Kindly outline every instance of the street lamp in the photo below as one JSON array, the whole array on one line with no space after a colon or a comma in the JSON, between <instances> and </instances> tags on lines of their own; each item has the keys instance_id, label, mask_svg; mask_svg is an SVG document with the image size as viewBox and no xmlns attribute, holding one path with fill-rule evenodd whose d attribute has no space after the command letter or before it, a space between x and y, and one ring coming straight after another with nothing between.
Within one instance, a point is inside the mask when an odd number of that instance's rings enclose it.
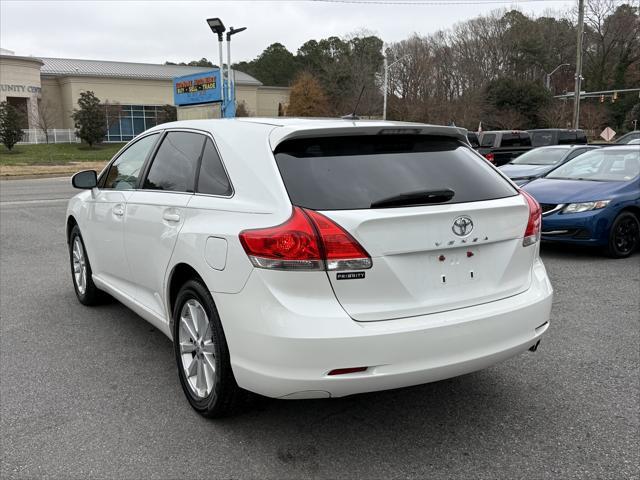
<instances>
[{"instance_id":1,"label":"street lamp","mask_svg":"<svg viewBox=\"0 0 640 480\"><path fill-rule=\"evenodd\" d=\"M558 65L555 69L550 72L545 74L545 85L547 90L551 90L550 83L551 76L558 70L562 67L566 66L570 66L571 65L567 63L563 63L563 64Z\"/></svg>"},{"instance_id":2,"label":"street lamp","mask_svg":"<svg viewBox=\"0 0 640 480\"><path fill-rule=\"evenodd\" d=\"M232 88L231 84L232 80L231 65L231 36L241 32L247 29L247 27L242 27L236 29L232 26L226 35L227 43L227 73L228 71L227 78L228 97L229 101L233 101L235 107L235 79L233 79L233 99L232 96Z\"/></svg>"},{"instance_id":3,"label":"street lamp","mask_svg":"<svg viewBox=\"0 0 640 480\"><path fill-rule=\"evenodd\" d=\"M219 66L220 74L221 90L222 110L224 109L225 101L224 76L223 65L223 48L222 44L223 40L223 34L226 30L226 29L222 21L218 18L211 18L206 20L212 32L218 36L219 48Z\"/></svg>"},{"instance_id":4,"label":"street lamp","mask_svg":"<svg viewBox=\"0 0 640 480\"><path fill-rule=\"evenodd\" d=\"M388 64L387 55L385 54L383 58L384 80L383 91L384 89L383 98L383 120L386 120L387 108L388 79L388 73L390 68L402 60L410 56L410 54L405 55L396 60L390 64Z\"/></svg>"}]
</instances>

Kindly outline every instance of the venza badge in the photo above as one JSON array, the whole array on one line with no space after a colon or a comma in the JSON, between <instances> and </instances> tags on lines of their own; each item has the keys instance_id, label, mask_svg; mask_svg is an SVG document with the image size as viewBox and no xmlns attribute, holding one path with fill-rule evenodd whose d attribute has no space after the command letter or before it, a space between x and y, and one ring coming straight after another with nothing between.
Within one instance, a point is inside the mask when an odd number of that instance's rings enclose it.
<instances>
[{"instance_id":1,"label":"venza badge","mask_svg":"<svg viewBox=\"0 0 640 480\"><path fill-rule=\"evenodd\" d=\"M461 237L465 236L469 234L473 231L474 226L472 221L470 217L466 216L460 216L455 219L452 226L452 230L454 234Z\"/></svg>"}]
</instances>

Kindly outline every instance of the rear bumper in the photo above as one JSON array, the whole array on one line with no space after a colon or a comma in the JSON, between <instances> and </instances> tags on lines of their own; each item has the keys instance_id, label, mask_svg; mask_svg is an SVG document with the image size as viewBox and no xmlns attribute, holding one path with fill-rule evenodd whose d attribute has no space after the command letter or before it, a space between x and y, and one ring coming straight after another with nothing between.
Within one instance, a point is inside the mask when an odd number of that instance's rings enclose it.
<instances>
[{"instance_id":1,"label":"rear bumper","mask_svg":"<svg viewBox=\"0 0 640 480\"><path fill-rule=\"evenodd\" d=\"M284 272L254 271L243 291L238 294L214 294L230 349L232 367L238 384L245 389L267 396L285 398L311 398L334 397L422 384L471 372L486 367L524 351L536 343L548 327L552 298L552 289L542 262L538 261L534 268L531 286L526 292L501 300L477 306L410 318L373 322L357 322L348 317L336 300L324 274L296 273L304 283L304 290L313 294L301 297L289 290L280 290L274 276ZM326 375L331 369L368 366L368 371L337 376Z\"/></svg>"}]
</instances>

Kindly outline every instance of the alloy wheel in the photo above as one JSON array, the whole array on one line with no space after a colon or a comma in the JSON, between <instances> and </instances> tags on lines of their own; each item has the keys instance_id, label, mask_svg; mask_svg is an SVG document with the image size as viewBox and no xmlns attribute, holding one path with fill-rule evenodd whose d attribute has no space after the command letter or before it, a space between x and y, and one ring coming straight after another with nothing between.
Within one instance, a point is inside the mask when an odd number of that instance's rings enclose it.
<instances>
[{"instance_id":1,"label":"alloy wheel","mask_svg":"<svg viewBox=\"0 0 640 480\"><path fill-rule=\"evenodd\" d=\"M73 273L76 286L80 295L85 295L87 284L87 271L85 253L80 237L76 236L74 239L72 251L73 263Z\"/></svg>"},{"instance_id":2,"label":"alloy wheel","mask_svg":"<svg viewBox=\"0 0 640 480\"><path fill-rule=\"evenodd\" d=\"M202 305L195 299L189 299L182 307L180 318L178 339L181 363L185 378L192 393L199 399L208 397L213 389L216 375L215 358L215 349L209 319Z\"/></svg>"},{"instance_id":3,"label":"alloy wheel","mask_svg":"<svg viewBox=\"0 0 640 480\"><path fill-rule=\"evenodd\" d=\"M633 217L623 218L617 225L614 234L614 241L616 249L622 254L626 254L629 253L635 249L639 241L640 233L638 223Z\"/></svg>"}]
</instances>

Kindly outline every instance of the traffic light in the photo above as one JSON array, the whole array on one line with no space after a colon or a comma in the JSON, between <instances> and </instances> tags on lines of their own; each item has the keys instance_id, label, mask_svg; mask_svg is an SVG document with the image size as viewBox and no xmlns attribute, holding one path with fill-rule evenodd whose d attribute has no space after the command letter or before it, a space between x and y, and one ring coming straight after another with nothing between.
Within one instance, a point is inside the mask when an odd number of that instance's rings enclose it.
<instances>
[{"instance_id":1,"label":"traffic light","mask_svg":"<svg viewBox=\"0 0 640 480\"><path fill-rule=\"evenodd\" d=\"M605 99L605 96L604 95L600 95L600 103L604 103Z\"/></svg>"},{"instance_id":2,"label":"traffic light","mask_svg":"<svg viewBox=\"0 0 640 480\"><path fill-rule=\"evenodd\" d=\"M612 96L612 98L611 102L614 103L615 103L615 102L618 98L618 92L614 92Z\"/></svg>"}]
</instances>

